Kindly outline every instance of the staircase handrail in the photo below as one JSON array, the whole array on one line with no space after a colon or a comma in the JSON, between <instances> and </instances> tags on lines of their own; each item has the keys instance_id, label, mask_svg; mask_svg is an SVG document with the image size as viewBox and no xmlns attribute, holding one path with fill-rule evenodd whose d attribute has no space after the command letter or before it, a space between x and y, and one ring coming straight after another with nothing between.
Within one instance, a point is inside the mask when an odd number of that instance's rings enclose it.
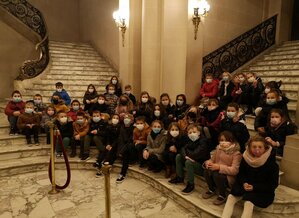
<instances>
[{"instance_id":1,"label":"staircase handrail","mask_svg":"<svg viewBox=\"0 0 299 218\"><path fill-rule=\"evenodd\" d=\"M207 73L211 73L215 78L219 78L222 73L226 71L231 73L256 56L270 47L275 44L276 26L277 18L277 14L272 17L268 19L246 32L214 51L207 55L203 57L203 61L202 68L203 78Z\"/></svg>"},{"instance_id":2,"label":"staircase handrail","mask_svg":"<svg viewBox=\"0 0 299 218\"><path fill-rule=\"evenodd\" d=\"M39 55L38 59L34 60L28 60L24 61L21 67L21 71L16 79L21 80L33 78L37 76L45 70L49 62L50 57L49 52L49 44L47 27L43 16L41 12L26 0L0 0L0 6L24 24L29 28L35 32L40 40L35 47L38 51Z\"/></svg>"}]
</instances>

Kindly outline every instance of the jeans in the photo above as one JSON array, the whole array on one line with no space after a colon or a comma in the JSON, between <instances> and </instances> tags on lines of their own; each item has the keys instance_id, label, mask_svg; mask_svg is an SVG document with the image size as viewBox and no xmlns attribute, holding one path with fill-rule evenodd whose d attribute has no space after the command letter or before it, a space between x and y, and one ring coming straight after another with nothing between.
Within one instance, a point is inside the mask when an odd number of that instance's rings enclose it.
<instances>
[{"instance_id":1,"label":"jeans","mask_svg":"<svg viewBox=\"0 0 299 218\"><path fill-rule=\"evenodd\" d=\"M146 147L146 144L136 144L135 146L137 151L137 155L139 163L140 164L144 164L145 162L145 160L143 158L143 151Z\"/></svg>"},{"instance_id":2,"label":"jeans","mask_svg":"<svg viewBox=\"0 0 299 218\"><path fill-rule=\"evenodd\" d=\"M179 177L184 178L184 164L187 174L187 176L189 184L194 184L194 176L195 172L199 172L200 175L202 175L203 171L203 169L200 163L198 162L191 162L190 160L186 160L181 154L177 154L176 159L176 172Z\"/></svg>"},{"instance_id":3,"label":"jeans","mask_svg":"<svg viewBox=\"0 0 299 218\"><path fill-rule=\"evenodd\" d=\"M17 126L18 116L8 116L8 120L10 124L10 129L14 131L17 131L18 130Z\"/></svg>"},{"instance_id":4,"label":"jeans","mask_svg":"<svg viewBox=\"0 0 299 218\"><path fill-rule=\"evenodd\" d=\"M217 188L219 192L219 193L222 197L226 197L226 189L228 186L227 176L224 174L220 174L219 171L214 171L206 169L204 171L204 176L208 185L210 191L216 191Z\"/></svg>"},{"instance_id":5,"label":"jeans","mask_svg":"<svg viewBox=\"0 0 299 218\"><path fill-rule=\"evenodd\" d=\"M65 149L70 146L71 139L68 137L64 137L62 140L63 145ZM59 143L58 137L56 143L56 148L55 148L57 153L61 153L62 151L61 145Z\"/></svg>"},{"instance_id":6,"label":"jeans","mask_svg":"<svg viewBox=\"0 0 299 218\"><path fill-rule=\"evenodd\" d=\"M84 147L83 152L85 155L89 155L90 149L90 145L92 140L93 140L98 150L101 151L105 150L105 147L104 146L102 137L95 135L86 135L84 138Z\"/></svg>"}]
</instances>

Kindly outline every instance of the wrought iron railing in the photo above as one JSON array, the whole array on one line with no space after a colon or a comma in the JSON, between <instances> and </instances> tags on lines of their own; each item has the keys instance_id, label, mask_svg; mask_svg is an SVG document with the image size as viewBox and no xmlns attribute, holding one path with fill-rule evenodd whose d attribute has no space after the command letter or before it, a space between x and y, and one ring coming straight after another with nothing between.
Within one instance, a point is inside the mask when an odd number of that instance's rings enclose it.
<instances>
[{"instance_id":1,"label":"wrought iron railing","mask_svg":"<svg viewBox=\"0 0 299 218\"><path fill-rule=\"evenodd\" d=\"M275 43L276 27L277 14L248 31L233 40L216 50L212 52L203 58L203 65L202 69L203 75L203 79L205 74L209 73L213 74L215 78L219 78L220 75L225 71L232 72L271 46Z\"/></svg>"},{"instance_id":2,"label":"wrought iron railing","mask_svg":"<svg viewBox=\"0 0 299 218\"><path fill-rule=\"evenodd\" d=\"M0 6L19 20L32 30L38 34L40 41L36 46L36 48L39 52L39 58L35 60L28 60L24 62L21 68L21 72L16 79L19 80L29 79L35 77L41 73L47 66L49 62L48 34L46 25L45 21L41 12L25 0L0 0Z\"/></svg>"}]
</instances>

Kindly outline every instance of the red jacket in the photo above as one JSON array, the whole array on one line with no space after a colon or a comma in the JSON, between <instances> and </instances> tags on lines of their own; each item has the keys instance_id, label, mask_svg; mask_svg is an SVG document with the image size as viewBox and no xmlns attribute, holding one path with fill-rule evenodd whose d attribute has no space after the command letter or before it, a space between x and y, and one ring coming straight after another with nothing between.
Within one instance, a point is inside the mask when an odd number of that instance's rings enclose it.
<instances>
[{"instance_id":1,"label":"red jacket","mask_svg":"<svg viewBox=\"0 0 299 218\"><path fill-rule=\"evenodd\" d=\"M69 112L67 112L67 116L71 118L73 120L71 121L76 121L77 117L77 113L80 112L84 112L82 108L81 108L77 111L75 111L71 108Z\"/></svg>"},{"instance_id":2,"label":"red jacket","mask_svg":"<svg viewBox=\"0 0 299 218\"><path fill-rule=\"evenodd\" d=\"M212 79L214 80L210 83L205 82L200 90L200 97L216 98L218 95L219 84L219 80L215 79ZM204 93L204 97L203 95Z\"/></svg>"},{"instance_id":3,"label":"red jacket","mask_svg":"<svg viewBox=\"0 0 299 218\"><path fill-rule=\"evenodd\" d=\"M26 103L22 101L17 103L12 101L9 101L6 106L5 110L5 114L9 116L13 116L13 112L17 111L21 111L19 112L24 113L25 104Z\"/></svg>"}]
</instances>

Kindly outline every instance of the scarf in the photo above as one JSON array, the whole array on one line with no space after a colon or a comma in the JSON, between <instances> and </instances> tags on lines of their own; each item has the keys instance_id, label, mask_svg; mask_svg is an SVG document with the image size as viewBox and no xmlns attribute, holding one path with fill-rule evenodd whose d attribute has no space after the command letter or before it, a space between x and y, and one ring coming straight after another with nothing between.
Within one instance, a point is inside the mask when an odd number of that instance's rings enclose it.
<instances>
[{"instance_id":1,"label":"scarf","mask_svg":"<svg viewBox=\"0 0 299 218\"><path fill-rule=\"evenodd\" d=\"M244 159L247 163L248 164L252 167L255 168L257 168L264 165L268 159L271 153L272 149L272 147L270 147L266 152L259 157L257 158L258 157L253 157L248 150L250 148L247 148L243 154L243 157Z\"/></svg>"},{"instance_id":2,"label":"scarf","mask_svg":"<svg viewBox=\"0 0 299 218\"><path fill-rule=\"evenodd\" d=\"M224 142L220 143L219 142L218 149L223 151L227 154L231 154L235 152L235 151L239 151L240 149L240 147L238 143L237 144L228 142L226 142L222 143ZM228 147L224 146L227 143L231 144Z\"/></svg>"}]
</instances>

